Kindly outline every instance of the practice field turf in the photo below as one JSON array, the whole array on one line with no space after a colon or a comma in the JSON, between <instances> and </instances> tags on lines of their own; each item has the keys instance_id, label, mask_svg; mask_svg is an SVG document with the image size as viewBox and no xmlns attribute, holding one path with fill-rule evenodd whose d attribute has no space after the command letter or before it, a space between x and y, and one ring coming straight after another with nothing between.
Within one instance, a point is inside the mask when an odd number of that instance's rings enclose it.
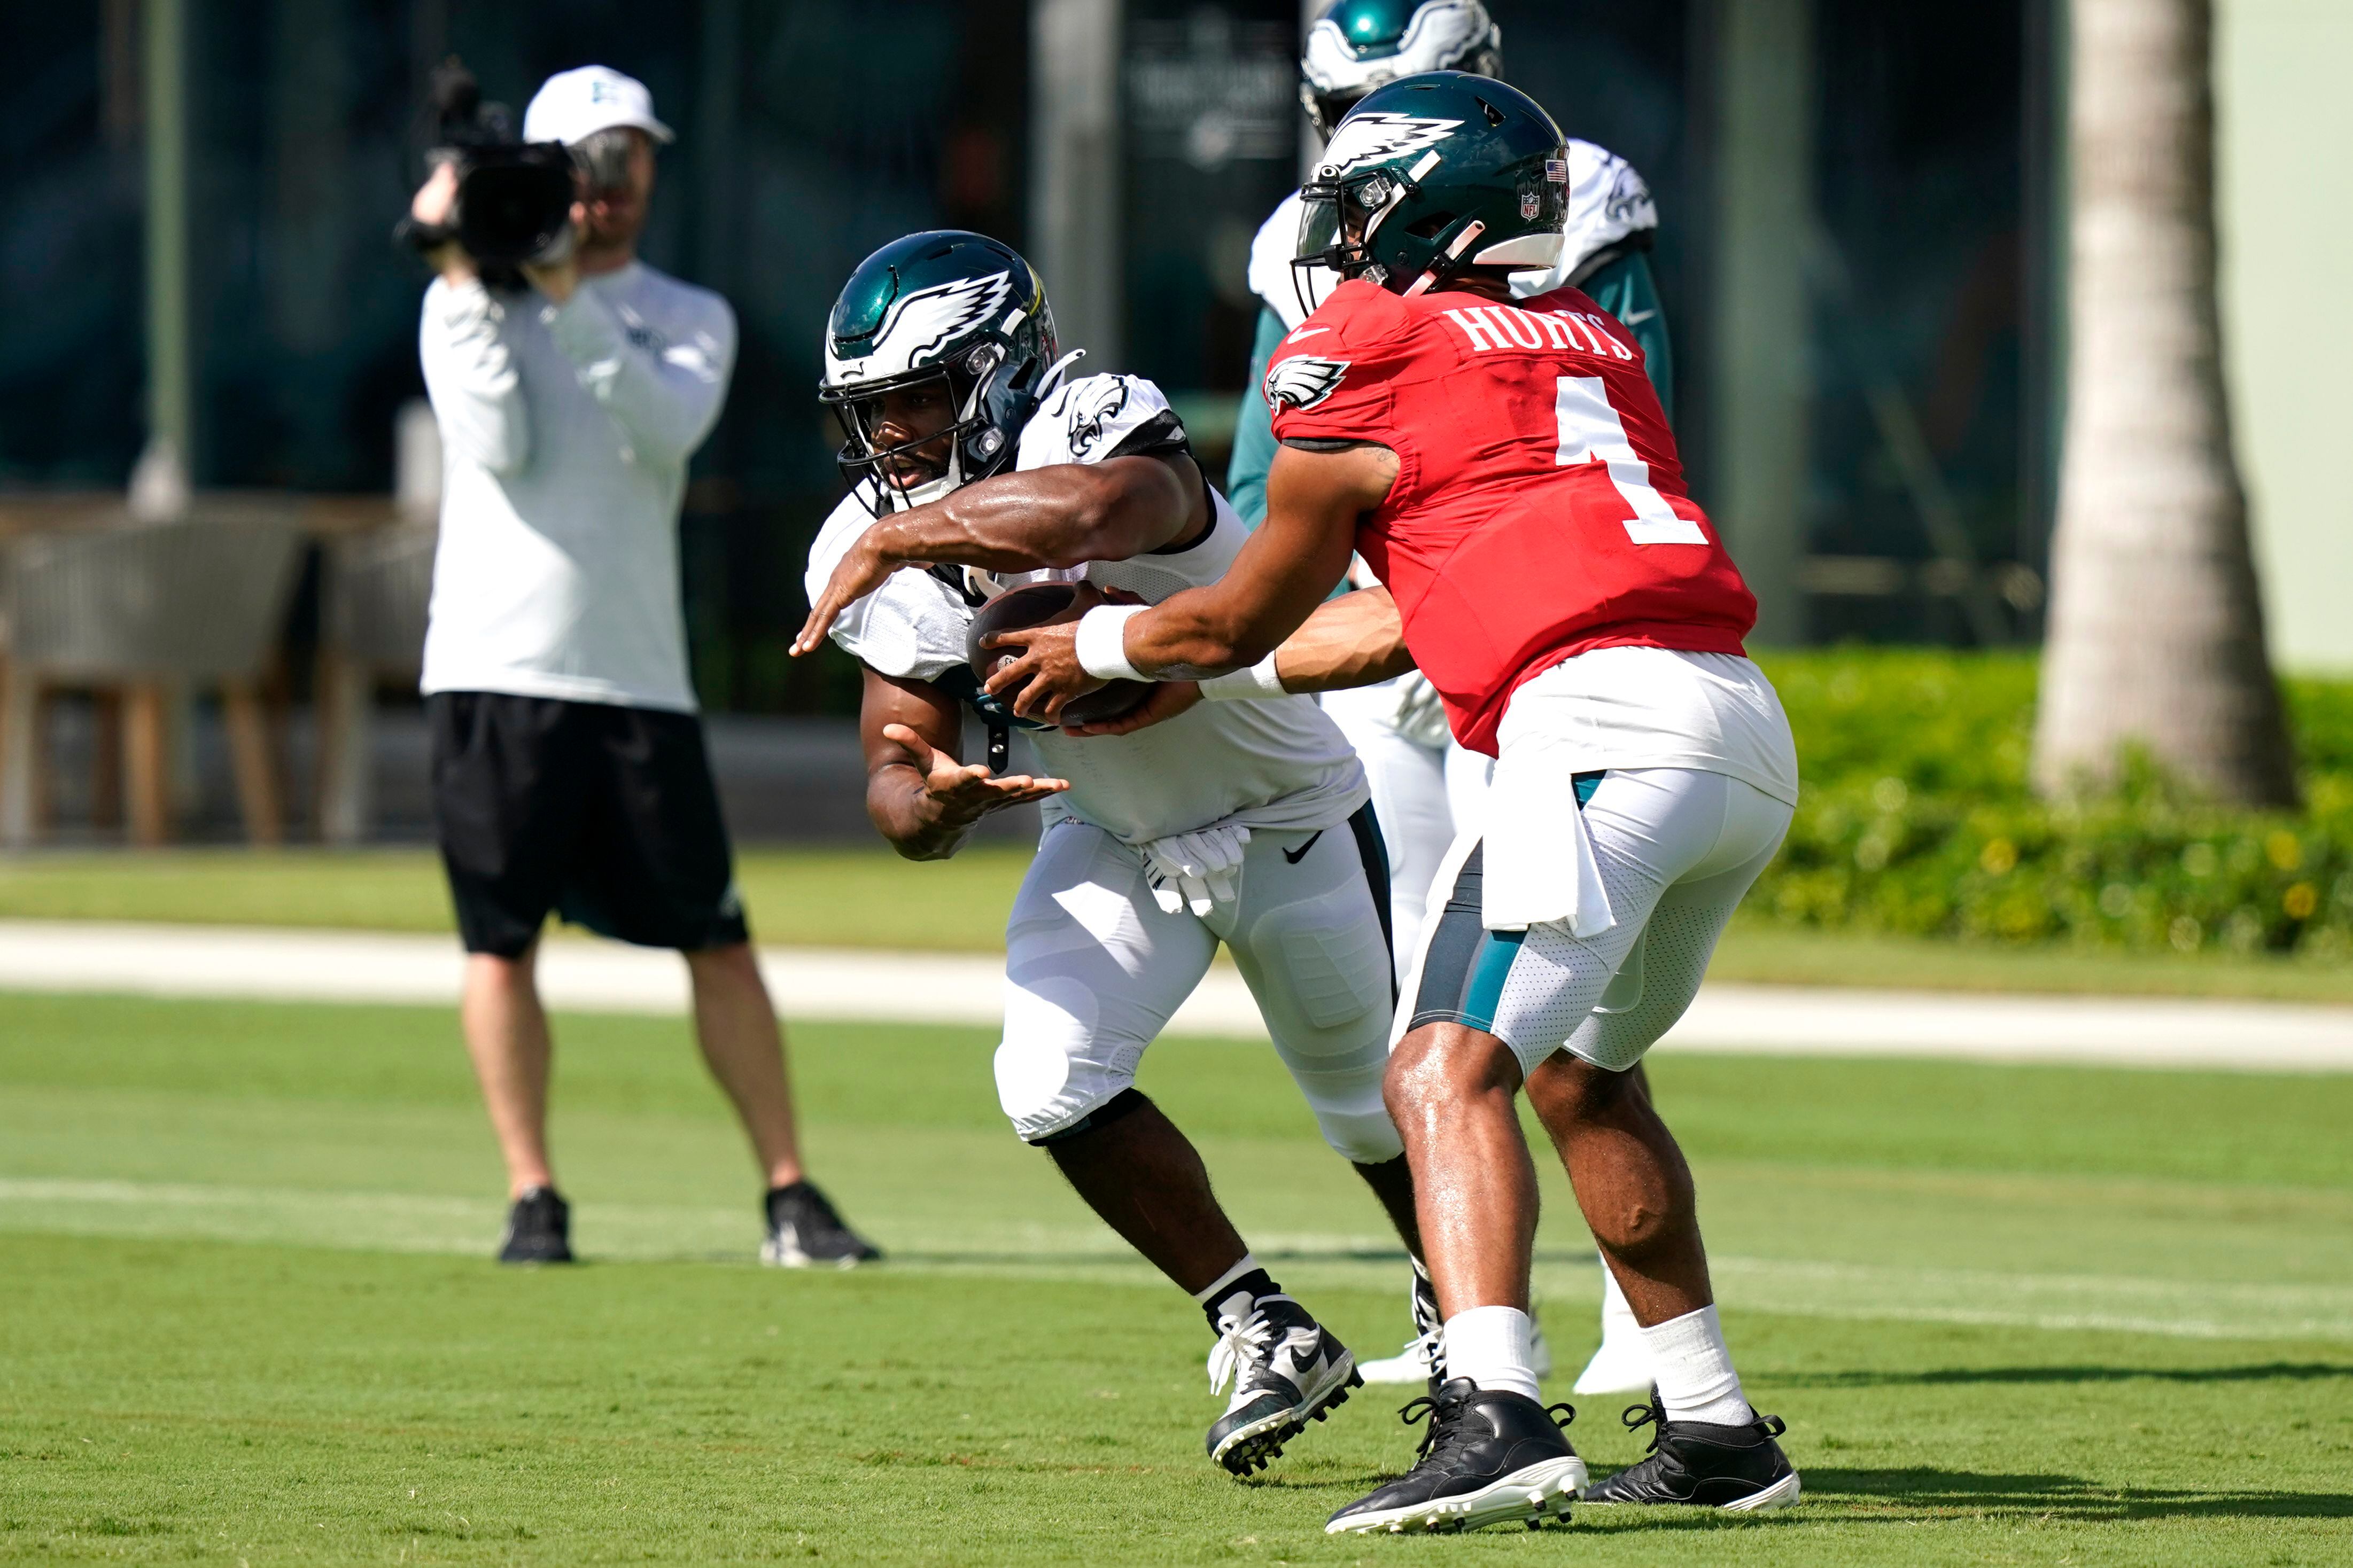
<instances>
[{"instance_id":1,"label":"practice field turf","mask_svg":"<svg viewBox=\"0 0 2353 1568\"><path fill-rule=\"evenodd\" d=\"M1634 1563L2344 1563L2353 1542L2353 1079L1678 1057L1657 1064L1657 1091L1695 1156L1730 1332L1757 1402L1787 1417L1808 1500L1765 1519L1581 1510L1568 1530L1443 1539L1326 1540L1323 1517L1411 1458L1398 1391L1366 1390L1254 1484L1235 1484L1201 1458L1207 1335L1192 1305L1147 1276L997 1121L980 1030L807 1027L796 1044L816 1169L894 1260L843 1276L752 1268L754 1194L741 1147L676 1022L606 1016L561 1020L558 1143L586 1267L516 1272L490 1265L499 1177L447 1014L417 1010L0 997L0 1560L223 1563L1355 1563L1527 1560ZM1366 1355L1403 1338L1402 1263L1261 1047L1170 1040L1146 1058L1145 1085L1200 1139L1228 1202L1279 1276ZM1548 1182L1539 1294L1566 1372L1590 1348L1597 1276L1556 1173ZM1588 1402L1572 1433L1599 1472L1636 1457L1608 1401Z\"/></svg>"},{"instance_id":2,"label":"practice field turf","mask_svg":"<svg viewBox=\"0 0 2353 1568\"><path fill-rule=\"evenodd\" d=\"M97 920L443 931L455 929L438 860L425 849L343 851L190 849L169 852L44 854L0 858L0 919ZM2230 996L2353 1005L2353 966L2306 957L2103 953L1798 931L1739 921L1727 934L1710 973L1725 981L1987 991ZM882 847L764 848L742 854L738 877L758 940L784 945L983 952L1001 950L1003 921L1029 855L1021 846L982 845L944 862L911 865Z\"/></svg>"}]
</instances>

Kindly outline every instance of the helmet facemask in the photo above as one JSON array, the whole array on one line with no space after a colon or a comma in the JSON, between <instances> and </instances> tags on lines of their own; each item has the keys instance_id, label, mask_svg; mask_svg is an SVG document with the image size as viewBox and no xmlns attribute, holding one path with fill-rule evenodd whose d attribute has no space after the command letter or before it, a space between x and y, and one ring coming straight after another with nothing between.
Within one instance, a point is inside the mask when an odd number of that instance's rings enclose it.
<instances>
[{"instance_id":1,"label":"helmet facemask","mask_svg":"<svg viewBox=\"0 0 2353 1568\"><path fill-rule=\"evenodd\" d=\"M983 342L952 363L926 365L893 377L820 389L820 402L833 412L845 437L836 460L853 488L878 516L936 501L1001 467L1011 442L991 418L992 379L999 374L1007 355L996 342ZM880 434L894 422L888 412L890 403L929 392L949 411L939 428L884 443Z\"/></svg>"},{"instance_id":2,"label":"helmet facemask","mask_svg":"<svg viewBox=\"0 0 2353 1568\"><path fill-rule=\"evenodd\" d=\"M1314 297L1316 270L1327 270L1346 280L1361 278L1385 287L1389 281L1387 268L1373 258L1368 247L1373 237L1419 189L1419 181L1439 163L1438 153L1427 153L1409 172L1389 167L1361 171L1331 179L1310 181L1301 188L1302 224L1292 266L1294 289L1303 310L1311 315L1323 300Z\"/></svg>"}]
</instances>

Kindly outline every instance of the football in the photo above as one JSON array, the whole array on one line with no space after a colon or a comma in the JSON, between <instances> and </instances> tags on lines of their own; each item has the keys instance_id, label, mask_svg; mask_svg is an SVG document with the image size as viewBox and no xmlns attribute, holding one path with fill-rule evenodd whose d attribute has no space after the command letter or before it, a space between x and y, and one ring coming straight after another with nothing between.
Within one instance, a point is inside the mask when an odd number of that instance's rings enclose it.
<instances>
[{"instance_id":1,"label":"football","mask_svg":"<svg viewBox=\"0 0 2353 1568\"><path fill-rule=\"evenodd\" d=\"M984 685L999 668L1018 656L1017 649L983 647L984 639L997 633L1074 621L1090 609L1107 602L1101 591L1090 584L1039 584L1011 590L989 601L976 613L967 637L967 654L974 675ZM1062 710L1061 722L1068 725L1103 722L1122 717L1141 705L1150 694L1151 683L1119 679L1071 701Z\"/></svg>"}]
</instances>

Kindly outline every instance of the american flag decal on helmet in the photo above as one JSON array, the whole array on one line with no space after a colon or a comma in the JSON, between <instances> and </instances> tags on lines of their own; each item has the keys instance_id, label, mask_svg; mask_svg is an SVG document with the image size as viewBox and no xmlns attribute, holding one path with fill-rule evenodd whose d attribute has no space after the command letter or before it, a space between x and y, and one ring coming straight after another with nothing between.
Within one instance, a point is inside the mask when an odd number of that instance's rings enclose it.
<instances>
[{"instance_id":1,"label":"american flag decal on helmet","mask_svg":"<svg viewBox=\"0 0 2353 1568\"><path fill-rule=\"evenodd\" d=\"M1297 409L1310 408L1328 398L1340 384L1351 363L1302 355L1284 360L1270 369L1261 389L1270 409L1278 410L1286 403Z\"/></svg>"},{"instance_id":2,"label":"american flag decal on helmet","mask_svg":"<svg viewBox=\"0 0 2353 1568\"><path fill-rule=\"evenodd\" d=\"M1568 166L1566 158L1547 158L1545 166L1545 175L1547 182L1554 184L1566 184L1568 179Z\"/></svg>"}]
</instances>

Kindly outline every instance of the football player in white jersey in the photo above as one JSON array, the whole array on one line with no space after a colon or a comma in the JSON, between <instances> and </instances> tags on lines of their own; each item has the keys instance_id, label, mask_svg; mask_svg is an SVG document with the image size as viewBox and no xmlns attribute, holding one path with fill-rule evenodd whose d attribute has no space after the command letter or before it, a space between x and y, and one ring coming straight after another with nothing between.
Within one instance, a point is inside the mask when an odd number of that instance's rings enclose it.
<instances>
[{"instance_id":1,"label":"football player in white jersey","mask_svg":"<svg viewBox=\"0 0 2353 1568\"><path fill-rule=\"evenodd\" d=\"M1401 970L1417 948L1433 880L1455 836L1476 821L1492 761L1451 742L1441 706L1426 679L1412 672L1374 686L1325 692L1321 700L1364 762L1390 862L1393 931ZM1399 77L1444 68L1496 78L1502 74L1502 33L1479 0L1335 0L1310 27L1301 62L1301 96L1312 123L1325 139L1363 96ZM1635 333L1662 405L1672 414L1672 354L1667 325L1647 259L1659 219L1647 184L1625 160L1592 142L1568 139L1569 207L1561 258L1552 268L1514 275L1511 288L1524 299L1571 285L1587 293ZM1271 355L1339 280L1326 268L1301 264L1303 201L1294 191L1266 219L1250 247L1248 282L1261 305L1249 391L1242 397L1226 491L1244 522L1254 529L1264 515L1266 477L1276 446L1262 382ZM1648 1355L1631 1310L1605 1267L1600 1344L1573 1386L1581 1394L1642 1391L1650 1383ZM1420 1383L1432 1373L1436 1344L1433 1298L1419 1276L1414 1286L1415 1336L1398 1355L1359 1365L1368 1383ZM1541 1373L1550 1373L1550 1352L1538 1328L1535 1352ZM1375 585L1360 561L1351 573L1356 586Z\"/></svg>"},{"instance_id":2,"label":"football player in white jersey","mask_svg":"<svg viewBox=\"0 0 2353 1568\"><path fill-rule=\"evenodd\" d=\"M794 651L806 655L829 636L865 667L861 720L872 820L903 856L941 859L989 812L1036 800L1048 824L1008 921L1005 1031L994 1062L1002 1107L1020 1138L1043 1148L1100 1217L1202 1305L1216 1340L1208 1360L1212 1388L1236 1387L1207 1437L1210 1457L1239 1476L1258 1468L1361 1383L1351 1353L1260 1268L1214 1197L1199 1154L1134 1082L1141 1057L1227 943L1328 1144L1355 1164L1417 1255L1409 1176L1381 1091L1395 990L1386 868L1360 763L1312 699L1213 702L1129 738L1081 741L1042 729L1032 739L1052 777L1005 774L960 760L965 706L980 707L999 752L1005 710L986 704L967 645L976 610L1008 589L1057 583L1152 603L1220 577L1247 532L1191 458L1183 426L1152 383L1124 374L1067 378L1040 284L1022 257L978 235L935 231L896 240L859 266L828 319L822 397L848 436L841 460L854 485L813 545L807 581L813 611Z\"/></svg>"}]
</instances>

